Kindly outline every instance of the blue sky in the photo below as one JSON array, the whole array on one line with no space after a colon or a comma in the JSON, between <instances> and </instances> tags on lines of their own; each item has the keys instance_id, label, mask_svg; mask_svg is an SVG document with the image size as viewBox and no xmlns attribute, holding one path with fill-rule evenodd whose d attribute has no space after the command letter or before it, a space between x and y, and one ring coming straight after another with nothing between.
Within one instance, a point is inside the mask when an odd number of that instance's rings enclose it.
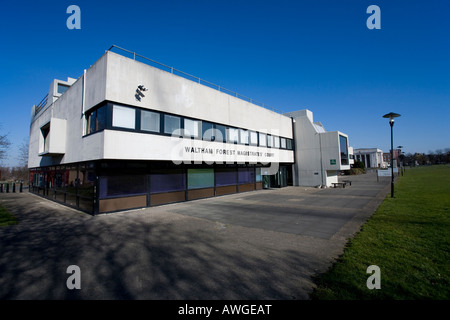
<instances>
[{"instance_id":1,"label":"blue sky","mask_svg":"<svg viewBox=\"0 0 450 320\"><path fill-rule=\"evenodd\" d=\"M387 152L391 146L388 121L381 116L392 111L401 114L394 127L394 144L404 146L404 152L427 152L450 147L449 121L450 117L450 25L448 0L414 1L347 0L339 1L283 1L226 0L103 1L66 1L10 1L2 3L0 15L0 134L7 133L12 144L8 158L2 165L14 165L19 145L28 138L31 107L44 97L53 79L77 78L113 44L120 46L242 94L286 112L307 108L313 112L315 121L321 121L328 131L339 130L349 135L349 143L356 148L377 147ZM370 30L366 27L367 7L374 4L381 8L381 30ZM81 30L68 30L66 8L73 3L81 8Z\"/></svg>"}]
</instances>

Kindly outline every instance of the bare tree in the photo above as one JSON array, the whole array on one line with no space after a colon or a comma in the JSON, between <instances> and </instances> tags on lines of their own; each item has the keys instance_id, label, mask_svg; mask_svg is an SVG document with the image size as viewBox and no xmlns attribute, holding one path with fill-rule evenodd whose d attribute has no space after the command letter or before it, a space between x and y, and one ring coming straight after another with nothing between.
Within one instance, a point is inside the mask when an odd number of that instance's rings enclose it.
<instances>
[{"instance_id":1,"label":"bare tree","mask_svg":"<svg viewBox=\"0 0 450 320\"><path fill-rule=\"evenodd\" d=\"M10 141L8 139L7 134L3 134L5 135L0 135L0 161L6 158L6 154L8 149L10 145Z\"/></svg>"},{"instance_id":2,"label":"bare tree","mask_svg":"<svg viewBox=\"0 0 450 320\"><path fill-rule=\"evenodd\" d=\"M28 163L28 156L29 144L28 139L24 139L22 143L19 147L18 158L17 156L18 163L20 167L27 167Z\"/></svg>"}]
</instances>

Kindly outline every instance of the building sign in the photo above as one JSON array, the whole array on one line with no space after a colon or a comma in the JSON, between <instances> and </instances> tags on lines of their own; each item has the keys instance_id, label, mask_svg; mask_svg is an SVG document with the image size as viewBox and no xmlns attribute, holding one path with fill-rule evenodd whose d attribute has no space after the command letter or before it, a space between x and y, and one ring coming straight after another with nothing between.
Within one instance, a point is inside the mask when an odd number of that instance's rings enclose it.
<instances>
[{"instance_id":1,"label":"building sign","mask_svg":"<svg viewBox=\"0 0 450 320\"><path fill-rule=\"evenodd\" d=\"M336 159L330 159L330 165L336 165Z\"/></svg>"},{"instance_id":2,"label":"building sign","mask_svg":"<svg viewBox=\"0 0 450 320\"><path fill-rule=\"evenodd\" d=\"M156 135L145 135L112 130L104 130L104 144L103 157L113 159L142 159L160 161L171 161L175 164L229 164L244 163L255 164L290 163L294 163L294 151L285 149L261 147L248 145L236 144L214 141L209 141L171 137ZM91 139L97 138L92 135Z\"/></svg>"},{"instance_id":3,"label":"building sign","mask_svg":"<svg viewBox=\"0 0 450 320\"><path fill-rule=\"evenodd\" d=\"M289 151L272 148L263 148L254 146L227 144L229 143L208 142L202 141L181 139L173 148L172 160L175 160L174 163L179 162L189 163L199 161L209 163L246 163L244 162L256 163L287 162L291 162L289 158L287 159L280 155L284 152Z\"/></svg>"}]
</instances>

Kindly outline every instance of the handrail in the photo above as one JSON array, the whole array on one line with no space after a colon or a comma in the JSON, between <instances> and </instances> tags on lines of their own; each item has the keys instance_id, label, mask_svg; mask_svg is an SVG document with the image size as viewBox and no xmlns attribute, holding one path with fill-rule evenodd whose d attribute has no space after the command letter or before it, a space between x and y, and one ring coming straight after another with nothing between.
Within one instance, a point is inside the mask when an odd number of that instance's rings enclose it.
<instances>
[{"instance_id":1,"label":"handrail","mask_svg":"<svg viewBox=\"0 0 450 320\"><path fill-rule=\"evenodd\" d=\"M280 114L284 114L281 110L271 107L261 102L257 101L233 91L207 81L200 78L192 75L185 72L158 62L131 51L117 46L113 45L106 51L110 51L114 48L124 51L133 55L133 59L136 60L136 56L137 57L147 60L154 64L161 70L168 72L175 74L184 78L198 83L240 99L262 107L264 108Z\"/></svg>"},{"instance_id":2,"label":"handrail","mask_svg":"<svg viewBox=\"0 0 450 320\"><path fill-rule=\"evenodd\" d=\"M47 93L44 97L39 103L36 107L35 110L35 115L37 114L44 108L48 101L48 95Z\"/></svg>"}]
</instances>

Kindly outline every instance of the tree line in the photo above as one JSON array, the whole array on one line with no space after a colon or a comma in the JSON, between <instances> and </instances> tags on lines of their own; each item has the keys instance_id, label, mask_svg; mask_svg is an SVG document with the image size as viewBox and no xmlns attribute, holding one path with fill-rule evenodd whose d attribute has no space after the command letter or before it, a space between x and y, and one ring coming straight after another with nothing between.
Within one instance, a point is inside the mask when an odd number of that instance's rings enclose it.
<instances>
[{"instance_id":1,"label":"tree line","mask_svg":"<svg viewBox=\"0 0 450 320\"><path fill-rule=\"evenodd\" d=\"M11 149L11 143L8 138L7 134L0 134L0 181L21 181L28 182L28 142L29 141L25 140L17 147L18 155L15 161L15 166L11 167L2 165L4 160L9 159L8 154Z\"/></svg>"},{"instance_id":2,"label":"tree line","mask_svg":"<svg viewBox=\"0 0 450 320\"><path fill-rule=\"evenodd\" d=\"M422 153L417 153L411 154L413 153L401 154L398 160L406 166L423 165L446 164L450 163L450 148L446 148L444 149L439 149L435 151L429 151L428 154Z\"/></svg>"}]
</instances>

